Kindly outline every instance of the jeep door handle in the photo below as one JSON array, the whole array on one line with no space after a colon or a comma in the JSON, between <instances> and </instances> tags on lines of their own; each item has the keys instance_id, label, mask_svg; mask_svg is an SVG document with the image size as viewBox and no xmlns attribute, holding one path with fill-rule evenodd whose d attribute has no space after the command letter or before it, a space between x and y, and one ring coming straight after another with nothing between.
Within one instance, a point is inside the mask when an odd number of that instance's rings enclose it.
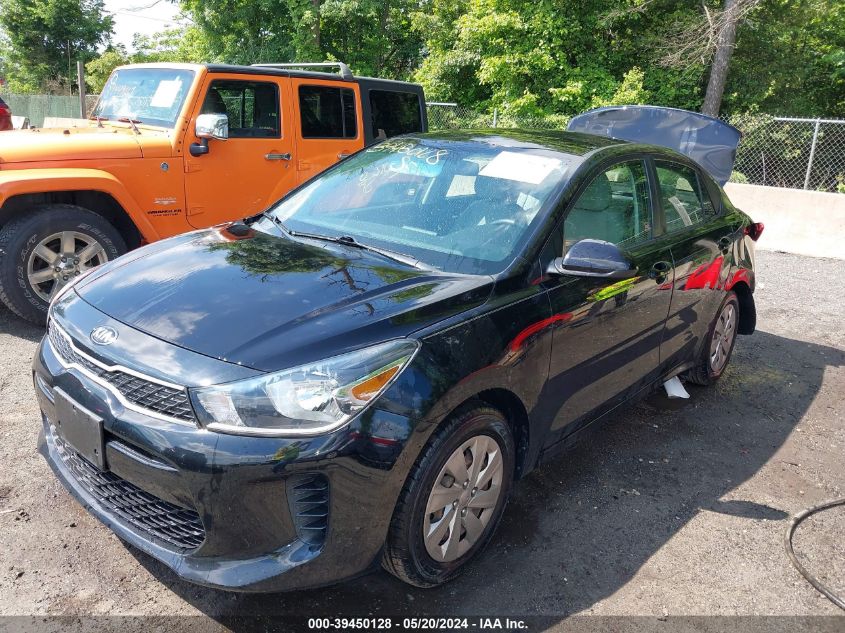
<instances>
[{"instance_id":1,"label":"jeep door handle","mask_svg":"<svg viewBox=\"0 0 845 633\"><path fill-rule=\"evenodd\" d=\"M265 160L278 160L291 161L291 153L269 153L265 155Z\"/></svg>"},{"instance_id":2,"label":"jeep door handle","mask_svg":"<svg viewBox=\"0 0 845 633\"><path fill-rule=\"evenodd\" d=\"M337 154L337 158L340 160L343 160L347 158L352 154L350 153L342 152Z\"/></svg>"},{"instance_id":3,"label":"jeep door handle","mask_svg":"<svg viewBox=\"0 0 845 633\"><path fill-rule=\"evenodd\" d=\"M663 283L671 270L672 266L668 261L659 261L654 263L649 272L649 277L653 279L658 283Z\"/></svg>"}]
</instances>

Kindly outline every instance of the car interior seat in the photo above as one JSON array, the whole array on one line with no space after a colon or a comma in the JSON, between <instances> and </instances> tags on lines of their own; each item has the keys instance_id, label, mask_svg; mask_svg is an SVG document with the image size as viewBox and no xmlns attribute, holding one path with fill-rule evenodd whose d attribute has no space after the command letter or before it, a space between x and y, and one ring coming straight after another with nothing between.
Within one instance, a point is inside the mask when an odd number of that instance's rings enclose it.
<instances>
[{"instance_id":1,"label":"car interior seat","mask_svg":"<svg viewBox=\"0 0 845 633\"><path fill-rule=\"evenodd\" d=\"M209 89L209 90L203 103L201 114L224 114L228 116L228 111L225 102L217 89L213 87Z\"/></svg>"}]
</instances>

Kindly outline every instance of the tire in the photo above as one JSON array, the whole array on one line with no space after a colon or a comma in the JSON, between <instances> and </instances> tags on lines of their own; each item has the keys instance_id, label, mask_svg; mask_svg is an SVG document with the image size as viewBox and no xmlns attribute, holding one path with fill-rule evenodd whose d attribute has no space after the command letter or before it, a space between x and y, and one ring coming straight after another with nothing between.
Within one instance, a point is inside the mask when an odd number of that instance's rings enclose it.
<instances>
[{"instance_id":1,"label":"tire","mask_svg":"<svg viewBox=\"0 0 845 633\"><path fill-rule=\"evenodd\" d=\"M728 365L735 343L738 331L739 307L737 296L733 291L729 291L722 303L709 329L707 337L696 366L689 370L685 376L688 381L694 384L705 386L711 385L719 379ZM732 324L728 338L721 335L724 329L724 317L728 311L732 314ZM713 354L714 341L717 336L724 342L720 347L720 353L715 364Z\"/></svg>"},{"instance_id":2,"label":"tire","mask_svg":"<svg viewBox=\"0 0 845 633\"><path fill-rule=\"evenodd\" d=\"M125 242L116 229L102 217L84 208L68 204L45 204L36 206L5 224L0 232L0 299L12 312L30 322L43 325L46 321L50 293L57 283L61 285L86 269L113 259L126 252ZM62 269L41 283L32 283L36 276L49 277L56 268L38 253L54 252L57 257L54 263ZM74 264L74 257L67 257L67 263L58 260L72 246L75 254L93 255L81 264ZM35 252L39 246L48 249ZM68 234L71 241L63 241Z\"/></svg>"},{"instance_id":3,"label":"tire","mask_svg":"<svg viewBox=\"0 0 845 633\"><path fill-rule=\"evenodd\" d=\"M483 549L494 533L504 511L513 482L515 455L514 440L509 426L502 412L477 402L461 408L448 419L429 441L409 475L395 508L382 561L383 567L393 575L410 584L424 588L439 585L455 577L475 555ZM480 455L481 475L475 479L482 484L476 488L462 485L447 472L441 479L444 469L450 469L450 459L459 456L471 461L466 467L469 477L473 477L474 454ZM435 542L441 536L425 541L423 530L448 519L445 512L455 507L452 525L461 525L456 548L451 549L452 539L447 537L441 546ZM447 505L444 511L429 513L427 505L439 496L433 496L435 484L441 494L461 495L457 501L440 501ZM499 489L497 495L484 497L493 490L497 479ZM438 552L443 560L432 558L429 547ZM484 509L476 507L486 503L495 503L492 507ZM442 483L451 479L454 483L447 489ZM467 443L469 455L460 452ZM484 477L493 474L490 482L483 481ZM501 463L501 480L496 474ZM474 539L466 527L471 525ZM453 535L451 527L444 534ZM468 512L474 517L470 523Z\"/></svg>"}]
</instances>

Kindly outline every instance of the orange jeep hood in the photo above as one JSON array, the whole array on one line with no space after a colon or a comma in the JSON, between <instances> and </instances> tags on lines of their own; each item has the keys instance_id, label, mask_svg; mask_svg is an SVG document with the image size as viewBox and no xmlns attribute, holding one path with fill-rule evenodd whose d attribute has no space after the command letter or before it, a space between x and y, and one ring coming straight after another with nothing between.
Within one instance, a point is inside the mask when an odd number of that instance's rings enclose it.
<instances>
[{"instance_id":1,"label":"orange jeep hood","mask_svg":"<svg viewBox=\"0 0 845 633\"><path fill-rule=\"evenodd\" d=\"M60 161L83 159L125 159L142 157L141 147L136 134L132 130L106 126L102 128L94 126L86 128L77 128L35 129L3 132L0 136L0 168L9 163Z\"/></svg>"}]
</instances>

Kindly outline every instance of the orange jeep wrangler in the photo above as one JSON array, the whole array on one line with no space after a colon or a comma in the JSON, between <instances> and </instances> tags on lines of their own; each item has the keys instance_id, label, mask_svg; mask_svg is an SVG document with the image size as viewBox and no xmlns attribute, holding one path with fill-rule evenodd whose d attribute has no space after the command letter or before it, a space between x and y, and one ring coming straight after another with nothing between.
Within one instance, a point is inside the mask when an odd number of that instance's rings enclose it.
<instances>
[{"instance_id":1,"label":"orange jeep wrangler","mask_svg":"<svg viewBox=\"0 0 845 633\"><path fill-rule=\"evenodd\" d=\"M51 296L72 277L142 244L181 233L258 213L295 187L350 154L384 137L428 129L423 88L415 84L353 76L344 63L328 64L265 64L249 66L178 64L138 64L118 68L111 75L88 122L81 127L50 129L38 128L0 134L0 298L16 315L43 324ZM312 66L333 66L340 73L300 70Z\"/></svg>"}]
</instances>

